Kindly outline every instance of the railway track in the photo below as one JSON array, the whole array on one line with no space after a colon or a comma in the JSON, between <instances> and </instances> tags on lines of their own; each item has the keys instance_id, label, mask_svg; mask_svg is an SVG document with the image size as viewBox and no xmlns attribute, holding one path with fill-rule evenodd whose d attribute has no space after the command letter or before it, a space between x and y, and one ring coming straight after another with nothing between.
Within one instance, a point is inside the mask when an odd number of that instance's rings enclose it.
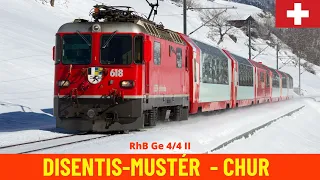
<instances>
[{"instance_id":1,"label":"railway track","mask_svg":"<svg viewBox=\"0 0 320 180\"><path fill-rule=\"evenodd\" d=\"M244 133L229 140L221 144L213 149L209 151L204 153L205 154L213 153L214 152L227 146L240 139L245 138L245 139L249 137L261 129L269 126L273 123L287 116L291 116L299 111L305 107L305 105L302 106L291 111L279 117L268 122L250 130Z\"/></svg>"},{"instance_id":2,"label":"railway track","mask_svg":"<svg viewBox=\"0 0 320 180\"><path fill-rule=\"evenodd\" d=\"M29 142L0 147L0 154L24 154L31 153L54 148L79 143L107 137L111 136L110 134L108 135L100 135L92 134L82 133L80 134L76 134L59 137Z\"/></svg>"}]
</instances>

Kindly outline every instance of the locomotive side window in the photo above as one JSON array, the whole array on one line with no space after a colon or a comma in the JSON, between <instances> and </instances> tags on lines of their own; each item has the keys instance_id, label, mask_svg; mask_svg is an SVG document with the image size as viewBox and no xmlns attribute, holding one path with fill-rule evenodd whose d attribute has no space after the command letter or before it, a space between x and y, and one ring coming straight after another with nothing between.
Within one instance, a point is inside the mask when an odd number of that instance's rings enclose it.
<instances>
[{"instance_id":1,"label":"locomotive side window","mask_svg":"<svg viewBox=\"0 0 320 180\"><path fill-rule=\"evenodd\" d=\"M56 36L56 40L55 45L56 45L55 52L55 64L59 64L61 60L61 53L62 49L61 44L61 37L58 33Z\"/></svg>"},{"instance_id":2,"label":"locomotive side window","mask_svg":"<svg viewBox=\"0 0 320 180\"><path fill-rule=\"evenodd\" d=\"M154 44L154 64L156 65L160 65L161 63L161 44L159 42L155 41Z\"/></svg>"},{"instance_id":3,"label":"locomotive side window","mask_svg":"<svg viewBox=\"0 0 320 180\"><path fill-rule=\"evenodd\" d=\"M142 64L142 59L143 49L142 45L143 47L143 37L141 36L137 36L135 37L135 41L134 50L135 48L134 55L134 62L137 64Z\"/></svg>"},{"instance_id":4,"label":"locomotive side window","mask_svg":"<svg viewBox=\"0 0 320 180\"><path fill-rule=\"evenodd\" d=\"M91 53L92 53L91 49L92 39L91 35L83 34L82 35L76 34L69 34L63 36L63 42L62 59L62 63L65 64L89 64L91 60Z\"/></svg>"},{"instance_id":5,"label":"locomotive side window","mask_svg":"<svg viewBox=\"0 0 320 180\"><path fill-rule=\"evenodd\" d=\"M178 68L182 68L182 49L181 48L177 48L176 53L176 67Z\"/></svg>"},{"instance_id":6,"label":"locomotive side window","mask_svg":"<svg viewBox=\"0 0 320 180\"><path fill-rule=\"evenodd\" d=\"M109 35L102 35L101 38L101 61L100 59L101 64L116 65L128 65L132 63L132 39L131 35L117 35L113 36L108 34Z\"/></svg>"}]
</instances>

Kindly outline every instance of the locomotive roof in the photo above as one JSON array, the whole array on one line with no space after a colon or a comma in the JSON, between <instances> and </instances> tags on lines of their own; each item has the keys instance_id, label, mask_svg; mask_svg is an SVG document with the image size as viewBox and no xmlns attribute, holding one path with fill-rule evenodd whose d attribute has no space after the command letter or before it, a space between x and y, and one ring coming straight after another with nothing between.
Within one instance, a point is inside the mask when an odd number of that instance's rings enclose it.
<instances>
[{"instance_id":1,"label":"locomotive roof","mask_svg":"<svg viewBox=\"0 0 320 180\"><path fill-rule=\"evenodd\" d=\"M72 23L67 23L63 25L59 28L58 33L75 32L77 31L82 32L91 32L93 31L92 26L93 28L93 25L99 24L101 28L101 32L113 32L116 30L118 30L118 32L125 32L142 33L146 33L146 30L141 26L137 24L128 22L83 22L79 23L75 22L70 22Z\"/></svg>"},{"instance_id":2,"label":"locomotive roof","mask_svg":"<svg viewBox=\"0 0 320 180\"><path fill-rule=\"evenodd\" d=\"M113 22L115 21L109 22L90 22L86 21L78 22L76 19L75 22L66 23L59 28L58 33L77 32L75 31L84 32L92 32L93 30L93 26L97 24L99 24L101 28L101 32L113 32L117 30L119 32L141 33L149 34L149 35L170 41L176 43L180 44L184 44L185 43L181 38L178 33L167 29L165 29L154 24L147 22L148 21L139 20L132 22Z\"/></svg>"},{"instance_id":3,"label":"locomotive roof","mask_svg":"<svg viewBox=\"0 0 320 180\"><path fill-rule=\"evenodd\" d=\"M67 32L114 32L117 30L118 32L135 33L143 33L179 44L186 44L180 37L178 33L164 28L163 24L157 24L150 20L138 15L137 12L131 10L132 8L128 6L113 6L99 5L95 5L93 9L91 10L90 14L94 19L93 23L87 20L81 19L76 19L71 23L67 23L63 25L59 28L58 33ZM100 27L96 25L100 25Z\"/></svg>"}]
</instances>

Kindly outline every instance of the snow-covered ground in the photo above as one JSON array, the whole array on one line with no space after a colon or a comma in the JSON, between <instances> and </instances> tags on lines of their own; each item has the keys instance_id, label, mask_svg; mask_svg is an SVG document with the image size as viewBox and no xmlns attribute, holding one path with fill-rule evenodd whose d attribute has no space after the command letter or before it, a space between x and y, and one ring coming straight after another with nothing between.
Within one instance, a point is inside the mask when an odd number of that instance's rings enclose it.
<instances>
[{"instance_id":1,"label":"snow-covered ground","mask_svg":"<svg viewBox=\"0 0 320 180\"><path fill-rule=\"evenodd\" d=\"M320 127L320 102L317 102L313 99L305 99L301 100L301 104L306 105L306 107L291 116L284 117L266 128L258 131L252 136L250 138L238 140L228 146L213 152L216 153L274 153L320 153L320 135L319 131Z\"/></svg>"},{"instance_id":2,"label":"snow-covered ground","mask_svg":"<svg viewBox=\"0 0 320 180\"><path fill-rule=\"evenodd\" d=\"M54 129L55 122L52 116L53 94L53 74L54 66L51 56L55 38L55 33L59 26L76 18L82 18L89 19L88 13L94 4L101 2L110 5L126 5L134 7L137 12L147 15L150 9L145 0L73 0L66 4L64 0L56 0L57 5L53 8L46 4L44 5L37 0L0 0L0 7L0 95L0 146L66 135ZM304 132L309 132L308 128L317 128L316 121L320 116L311 104L311 99L306 101L296 100L271 104L262 105L254 107L229 111L219 115L209 116L196 116L181 124L173 123L160 125L156 128L134 134L114 136L107 139L94 141L76 145L67 148L55 149L49 152L67 153L76 152L108 153L127 152L133 153L138 151L130 151L128 142L133 141L155 141L159 142L182 141L191 142L191 151L199 153L209 150L233 137L275 118L307 102L309 108L301 111L312 115L307 117L302 115L297 115L296 125L286 126L285 122L289 122L292 119L284 119L270 126L279 130L279 136L285 132L281 127L290 127L291 133L297 132L291 129L305 127ZM182 32L182 8L172 4L170 0L162 0L160 4L155 21L163 23L167 28ZM205 0L199 0L202 6L213 7L236 6L237 8L226 11L232 16L255 15L263 11L255 7L221 0L217 0L213 3ZM219 46L247 58L248 52L248 37L241 30L234 28L234 34L238 40L236 44L227 36ZM313 95L320 94L320 77L304 71L301 78L301 86L306 95ZM276 50L269 46L256 60L274 68L276 67ZM188 33L202 25L197 11L188 11ZM217 43L205 38L209 30L206 26L191 35L192 37L215 45ZM298 87L298 68L287 64L281 70L290 74L294 79L294 86ZM268 138L267 131L261 130L261 135L255 135L256 140L242 140L244 144L254 143L258 139L267 143L263 138ZM265 41L261 39L253 39L253 44L257 50L263 49L267 46ZM226 151L237 152L237 142L227 147ZM293 56L292 52L288 49L281 49L280 55ZM278 67L282 67L286 60L280 61ZM313 139L319 138L314 129ZM259 53L256 51L252 51L253 57ZM289 145L287 149L282 149L286 152L290 151ZM307 137L299 136L301 141ZM302 127L299 122L306 123ZM315 142L307 145L317 145ZM315 68L320 70L320 66ZM272 132L270 138L274 136Z\"/></svg>"},{"instance_id":3,"label":"snow-covered ground","mask_svg":"<svg viewBox=\"0 0 320 180\"><path fill-rule=\"evenodd\" d=\"M305 105L306 107L291 116L280 119L276 122L265 128L260 130L247 140L240 140L219 151L219 153L230 152L236 153L273 152L300 153L320 153L320 135L318 131L320 127L319 122L319 112L320 103L315 104L313 99L297 99L289 101L244 108L233 110L219 114L207 116L200 115L192 118L188 121L177 123L174 122L163 124L155 128L142 132L138 132L126 135L117 135L106 138L42 151L36 153L125 153L205 153L215 148L221 144L237 136L286 114L287 113ZM181 142L183 143L190 142L190 150L180 149L171 149L165 148L162 150L155 150L150 147L153 141L166 146L170 143ZM132 142L144 143L148 143L148 149L138 150L129 149Z\"/></svg>"}]
</instances>

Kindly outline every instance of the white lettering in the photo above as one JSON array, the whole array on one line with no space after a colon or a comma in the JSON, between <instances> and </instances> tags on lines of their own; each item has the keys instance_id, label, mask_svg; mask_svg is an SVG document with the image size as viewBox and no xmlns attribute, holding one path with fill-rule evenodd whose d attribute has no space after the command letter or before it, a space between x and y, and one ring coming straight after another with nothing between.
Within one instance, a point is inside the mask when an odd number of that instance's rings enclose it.
<instances>
[{"instance_id":1,"label":"white lettering","mask_svg":"<svg viewBox=\"0 0 320 180\"><path fill-rule=\"evenodd\" d=\"M113 77L122 77L123 75L123 69L112 69L110 72L110 76Z\"/></svg>"}]
</instances>

